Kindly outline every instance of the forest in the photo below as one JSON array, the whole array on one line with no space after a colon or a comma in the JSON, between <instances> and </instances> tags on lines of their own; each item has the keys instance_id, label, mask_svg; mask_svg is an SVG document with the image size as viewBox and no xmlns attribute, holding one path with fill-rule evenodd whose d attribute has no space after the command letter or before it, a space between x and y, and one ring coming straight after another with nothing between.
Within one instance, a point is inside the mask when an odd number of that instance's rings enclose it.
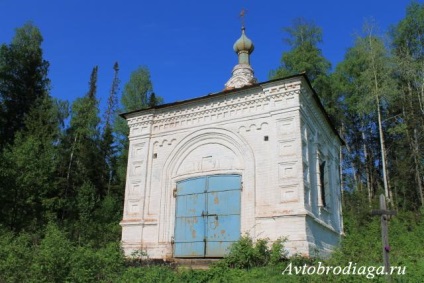
<instances>
[{"instance_id":1,"label":"forest","mask_svg":"<svg viewBox=\"0 0 424 283\"><path fill-rule=\"evenodd\" d=\"M378 207L379 194L385 195L389 208L399 213L389 221L389 232L391 265L406 266L406 274L393 276L394 282L420 282L424 276L423 224L424 198L424 4L411 1L405 12L405 17L386 31L380 33L376 24L371 21L365 22L361 32L347 51L342 62L334 66L324 57L321 48L323 31L312 22L301 18L295 19L290 27L283 28L289 51L283 53L279 67L268 74L271 80L305 72L312 83L336 129L345 142L341 156L344 226L345 233L340 246L329 259L307 258L297 255L287 258L284 252L284 241L269 248L266 238L255 243L244 235L227 257L206 271L177 268L173 265L155 264L142 251L126 259L120 248L120 221L122 217L128 147L128 127L118 114L163 104L163 99L154 93L148 67L141 66L132 73L129 81L121 85L118 62L111 62L109 94L98 94L97 89L98 67L93 66L86 93L72 102L60 100L50 95L49 62L43 58L41 31L32 22L17 28L12 42L0 45L0 282L262 282L266 280L270 282L364 282L364 276L320 276L316 275L288 276L280 274L290 263L314 265L321 261L329 265L346 265L350 262L371 266L382 266L380 218L371 216L370 210ZM101 111L99 107L99 96L107 97L107 110ZM375 276L374 281L385 282L385 276Z\"/></svg>"}]
</instances>

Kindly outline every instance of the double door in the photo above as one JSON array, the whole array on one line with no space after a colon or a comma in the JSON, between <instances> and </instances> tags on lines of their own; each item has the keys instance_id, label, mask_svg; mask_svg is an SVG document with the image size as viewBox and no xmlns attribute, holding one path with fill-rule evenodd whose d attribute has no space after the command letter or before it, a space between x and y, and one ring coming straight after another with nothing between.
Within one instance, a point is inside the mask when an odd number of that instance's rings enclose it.
<instances>
[{"instance_id":1,"label":"double door","mask_svg":"<svg viewBox=\"0 0 424 283\"><path fill-rule=\"evenodd\" d=\"M240 238L240 221L241 175L212 175L197 178L193 178L181 181L177 183L176 194L176 214L174 240L174 257L223 257L228 251L230 246Z\"/></svg>"}]
</instances>

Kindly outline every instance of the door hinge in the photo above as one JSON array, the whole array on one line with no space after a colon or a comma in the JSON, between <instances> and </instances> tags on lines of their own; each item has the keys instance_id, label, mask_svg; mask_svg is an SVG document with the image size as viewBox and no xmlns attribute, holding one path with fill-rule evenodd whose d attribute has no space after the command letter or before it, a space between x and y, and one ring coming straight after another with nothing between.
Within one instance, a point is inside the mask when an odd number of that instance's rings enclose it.
<instances>
[{"instance_id":1,"label":"door hinge","mask_svg":"<svg viewBox=\"0 0 424 283\"><path fill-rule=\"evenodd\" d=\"M177 195L177 188L174 188L173 191L173 197L175 198Z\"/></svg>"}]
</instances>

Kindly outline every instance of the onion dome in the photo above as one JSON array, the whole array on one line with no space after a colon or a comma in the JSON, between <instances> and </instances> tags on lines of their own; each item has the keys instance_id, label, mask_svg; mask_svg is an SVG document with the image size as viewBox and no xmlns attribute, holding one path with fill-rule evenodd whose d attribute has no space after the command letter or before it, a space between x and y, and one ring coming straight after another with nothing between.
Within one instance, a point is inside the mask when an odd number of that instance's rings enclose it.
<instances>
[{"instance_id":1,"label":"onion dome","mask_svg":"<svg viewBox=\"0 0 424 283\"><path fill-rule=\"evenodd\" d=\"M251 40L246 36L244 27L242 27L242 34L240 38L235 42L233 48L236 53L239 54L239 52L248 52L249 54L253 52L254 48L254 46Z\"/></svg>"},{"instance_id":2,"label":"onion dome","mask_svg":"<svg viewBox=\"0 0 424 283\"><path fill-rule=\"evenodd\" d=\"M256 79L254 76L254 72L250 64L250 54L254 51L254 46L251 40L246 36L244 27L242 27L242 34L240 38L234 43L233 50L237 53L238 57L238 64L233 68L232 75L225 85L225 90L228 90L236 88L243 88L241 87L252 85L256 83Z\"/></svg>"}]
</instances>

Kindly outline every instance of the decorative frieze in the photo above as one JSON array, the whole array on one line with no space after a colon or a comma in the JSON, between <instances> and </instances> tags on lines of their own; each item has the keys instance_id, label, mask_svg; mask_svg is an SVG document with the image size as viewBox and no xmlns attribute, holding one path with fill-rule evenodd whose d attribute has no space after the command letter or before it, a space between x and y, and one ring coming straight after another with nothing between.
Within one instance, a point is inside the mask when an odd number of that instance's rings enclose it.
<instances>
[{"instance_id":1,"label":"decorative frieze","mask_svg":"<svg viewBox=\"0 0 424 283\"><path fill-rule=\"evenodd\" d=\"M210 123L214 121L221 121L243 116L267 112L271 109L282 107L281 103L285 103L286 99L290 99L301 93L298 84L297 89L283 90L280 88L265 89L261 92L257 93L242 93L238 95L227 96L212 100L201 105L195 103L189 104L185 104L184 107L175 106L176 110L169 110L163 113L159 108L155 114L150 113L131 118L128 118L128 124L131 129L130 136L146 134L151 126L153 133L156 133L177 128L194 126L194 125Z\"/></svg>"}]
</instances>

